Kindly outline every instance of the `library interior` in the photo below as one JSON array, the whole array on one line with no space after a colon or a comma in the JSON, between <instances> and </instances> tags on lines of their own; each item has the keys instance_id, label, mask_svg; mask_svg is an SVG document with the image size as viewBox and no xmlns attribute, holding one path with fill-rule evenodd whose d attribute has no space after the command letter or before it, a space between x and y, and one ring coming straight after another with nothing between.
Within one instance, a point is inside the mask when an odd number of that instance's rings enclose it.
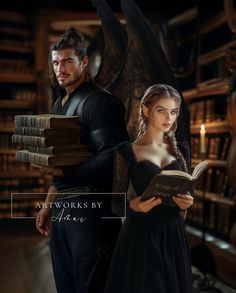
<instances>
[{"instance_id":1,"label":"library interior","mask_svg":"<svg viewBox=\"0 0 236 293\"><path fill-rule=\"evenodd\" d=\"M145 1L135 1L156 35L179 85L190 115L191 163L192 169L204 159L208 160L209 166L194 186L194 203L187 213L186 228L192 259L194 288L195 292L236 292L236 120L236 4L234 0L200 1L176 1L177 6L173 8L172 1ZM20 293L37 292L52 293L56 292L52 274L49 246L49 240L38 233L35 227L35 217L38 211L35 207L36 202L43 199L51 182L51 176L42 174L29 163L16 160L17 145L12 140L13 135L22 135L14 121L16 115L34 115L50 113L52 106L58 95L58 89L51 85L48 58L50 45L69 27L73 27L83 34L88 48L88 55L90 60L89 69L91 76L96 76L108 46L100 16L92 2L88 0L62 0L26 1L8 0L0 9L0 220L1 235L0 249L1 255L0 274L1 292L8 293L16 292ZM107 0L107 3L124 28L128 27L128 23L119 1ZM128 51L136 32L128 28L128 42L117 63L117 74L122 66L123 58ZM127 113L135 115L131 96L123 100ZM90 149L81 148L79 151L83 152L81 161L91 158ZM132 118L127 124L132 137L135 131ZM137 96L141 97L144 89L137 87ZM66 136L75 144L70 131ZM129 80L137 85L137 80ZM49 146L43 143L37 146ZM106 80L102 86L107 85ZM136 28L141 30L141 25Z\"/></svg>"}]
</instances>

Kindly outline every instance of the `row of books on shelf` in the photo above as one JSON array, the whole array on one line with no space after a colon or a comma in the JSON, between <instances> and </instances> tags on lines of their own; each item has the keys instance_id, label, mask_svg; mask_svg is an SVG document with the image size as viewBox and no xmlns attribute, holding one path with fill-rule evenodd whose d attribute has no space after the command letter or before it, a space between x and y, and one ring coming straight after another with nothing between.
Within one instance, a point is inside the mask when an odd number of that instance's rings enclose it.
<instances>
[{"instance_id":1,"label":"row of books on shelf","mask_svg":"<svg viewBox=\"0 0 236 293\"><path fill-rule=\"evenodd\" d=\"M2 124L0 121L1 132L13 132L14 127L14 123L10 120L11 121L4 121Z\"/></svg>"},{"instance_id":2,"label":"row of books on shelf","mask_svg":"<svg viewBox=\"0 0 236 293\"><path fill-rule=\"evenodd\" d=\"M205 123L213 121L220 121L225 119L225 114L226 108L223 104L220 99L208 99L210 100L205 100L193 103L189 105L190 117L190 122L193 124L198 124Z\"/></svg>"},{"instance_id":3,"label":"row of books on shelf","mask_svg":"<svg viewBox=\"0 0 236 293\"><path fill-rule=\"evenodd\" d=\"M26 172L35 171L35 169L29 165L22 162L20 162L16 161L15 156L15 154L0 154L0 172L9 172L18 173L20 176L20 172L24 171Z\"/></svg>"},{"instance_id":4,"label":"row of books on shelf","mask_svg":"<svg viewBox=\"0 0 236 293\"><path fill-rule=\"evenodd\" d=\"M0 190L8 189L12 191L10 192L14 192L11 190L14 189L18 188L19 191L18 192L23 190L25 193L27 188L31 189L36 187L39 186L43 186L45 182L44 183L44 179L40 177L36 178L26 178L28 179L20 178L13 178L1 179L0 182ZM27 192L29 192L28 190Z\"/></svg>"},{"instance_id":5,"label":"row of books on shelf","mask_svg":"<svg viewBox=\"0 0 236 293\"><path fill-rule=\"evenodd\" d=\"M212 202L205 202L200 198L196 196L193 206L189 209L187 218L189 223L197 225L201 229L202 229L204 217L204 209L205 207L206 230L216 237L218 236L223 237L227 237L232 226L232 209L228 206Z\"/></svg>"},{"instance_id":6,"label":"row of books on shelf","mask_svg":"<svg viewBox=\"0 0 236 293\"><path fill-rule=\"evenodd\" d=\"M26 211L14 211L13 215L12 213L12 216L10 212L2 213L0 215L0 219L5 220L3 219L8 219L12 218L14 219L35 218L37 215L38 211L35 211L30 209Z\"/></svg>"},{"instance_id":7,"label":"row of books on shelf","mask_svg":"<svg viewBox=\"0 0 236 293\"><path fill-rule=\"evenodd\" d=\"M81 145L80 141L81 135L81 128L79 125L79 117L71 116L44 114L46 115L16 115L14 120L15 128L15 132L12 137L12 142L22 149L16 151L16 160L36 164L48 166L52 166L75 165L87 161L92 155L91 146L85 145Z\"/></svg>"},{"instance_id":8,"label":"row of books on shelf","mask_svg":"<svg viewBox=\"0 0 236 293\"><path fill-rule=\"evenodd\" d=\"M22 179L16 178L9 178L0 180L0 201L6 199L10 199L10 195L13 193L22 193L20 192L29 193L34 193L32 194L39 193L44 193L46 192L45 179L41 177L36 177L38 178L26 178L28 179L20 178Z\"/></svg>"},{"instance_id":9,"label":"row of books on shelf","mask_svg":"<svg viewBox=\"0 0 236 293\"><path fill-rule=\"evenodd\" d=\"M11 134L4 133L0 133L0 149L15 149L15 147L12 143L11 138ZM1 121L0 124L1 126Z\"/></svg>"},{"instance_id":10,"label":"row of books on shelf","mask_svg":"<svg viewBox=\"0 0 236 293\"><path fill-rule=\"evenodd\" d=\"M227 155L230 147L231 139L229 136L215 137L211 137L207 136L205 141L206 143L206 157L209 159L221 160L225 160L227 159ZM198 137L192 136L191 138L192 154L192 158L199 158L200 146L200 138Z\"/></svg>"},{"instance_id":11,"label":"row of books on shelf","mask_svg":"<svg viewBox=\"0 0 236 293\"><path fill-rule=\"evenodd\" d=\"M15 37L20 37L24 39L32 39L33 34L32 29L28 29L17 26L12 27L8 26L7 25L6 23L2 22L1 23L0 30L0 34L4 34L6 37L6 35L10 37L10 36L14 38Z\"/></svg>"},{"instance_id":12,"label":"row of books on shelf","mask_svg":"<svg viewBox=\"0 0 236 293\"><path fill-rule=\"evenodd\" d=\"M219 53L217 57L213 60L209 60L212 58L207 54L207 56L201 56L199 57L200 69L200 84L204 84L205 85L219 82L226 78L228 78L228 75L225 64L225 57L223 52L223 50L221 54Z\"/></svg>"},{"instance_id":13,"label":"row of books on shelf","mask_svg":"<svg viewBox=\"0 0 236 293\"><path fill-rule=\"evenodd\" d=\"M29 48L30 51L33 47L33 41L23 39L22 41L22 37L20 40L14 39L7 37L9 38L4 38L0 39L0 47L1 45L6 46L15 46L16 48L18 47L23 48L21 47L25 48Z\"/></svg>"},{"instance_id":14,"label":"row of books on shelf","mask_svg":"<svg viewBox=\"0 0 236 293\"><path fill-rule=\"evenodd\" d=\"M43 179L41 178L36 178L29 180L20 180L20 185L16 186L18 179L15 179L8 183L14 183L8 186L4 185L0 187L1 196L0 199L0 218L21 217L30 217L35 216L38 211L39 211L40 207L45 200L46 192Z\"/></svg>"},{"instance_id":15,"label":"row of books on shelf","mask_svg":"<svg viewBox=\"0 0 236 293\"><path fill-rule=\"evenodd\" d=\"M223 197L228 197L229 195L228 177L226 173L225 168L221 168L209 167L206 172L201 179L203 180L200 180L196 181L195 186L196 189L201 190L205 190L206 192L210 192L215 193Z\"/></svg>"},{"instance_id":16,"label":"row of books on shelf","mask_svg":"<svg viewBox=\"0 0 236 293\"><path fill-rule=\"evenodd\" d=\"M0 110L0 126L4 125L6 129L7 128L14 127L14 115L19 115L23 113L28 114L28 115L33 114L33 111L29 110L25 111L26 110L10 110L6 109L8 110Z\"/></svg>"},{"instance_id":17,"label":"row of books on shelf","mask_svg":"<svg viewBox=\"0 0 236 293\"><path fill-rule=\"evenodd\" d=\"M6 98L6 94L2 93L1 93L3 97L1 98L0 96L0 102L4 101L5 106L6 104L5 108L7 108L7 102L5 101L24 101L31 102L31 103L36 101L36 92L32 90L27 89L25 90L20 90L14 91L9 94L8 93ZM10 113L9 111L9 116L11 115L12 117L12 112Z\"/></svg>"},{"instance_id":18,"label":"row of books on shelf","mask_svg":"<svg viewBox=\"0 0 236 293\"><path fill-rule=\"evenodd\" d=\"M35 91L27 90L19 90L15 92L14 92L12 96L13 99L18 100L33 102L36 100L36 93Z\"/></svg>"},{"instance_id":19,"label":"row of books on shelf","mask_svg":"<svg viewBox=\"0 0 236 293\"><path fill-rule=\"evenodd\" d=\"M23 209L32 209L37 205L38 201L32 201L26 200L28 201L14 201L11 205L11 206L14 212L14 209L17 209L18 211ZM9 202L0 201L0 208L1 212L4 212L4 210L9 211Z\"/></svg>"},{"instance_id":20,"label":"row of books on shelf","mask_svg":"<svg viewBox=\"0 0 236 293\"><path fill-rule=\"evenodd\" d=\"M16 194L22 192L34 193L34 194L38 193L43 194L46 196L46 191L44 187L42 186L26 187L26 186L23 188L17 188L17 187L9 189L5 188L1 188L0 193L1 191L0 198L0 204L3 201L9 201L10 197L11 199L11 194ZM0 211L1 213L1 208ZM30 201L29 199L28 201Z\"/></svg>"},{"instance_id":21,"label":"row of books on shelf","mask_svg":"<svg viewBox=\"0 0 236 293\"><path fill-rule=\"evenodd\" d=\"M37 213L38 213L38 209L35 209L29 206L29 207L16 208L11 211L9 208L4 210L5 209L1 209L0 218L1 219L6 219L15 218L13 219L22 218L31 218L36 217Z\"/></svg>"},{"instance_id":22,"label":"row of books on shelf","mask_svg":"<svg viewBox=\"0 0 236 293\"><path fill-rule=\"evenodd\" d=\"M4 72L21 73L30 74L34 73L34 69L32 65L29 60L25 59L0 59L0 71Z\"/></svg>"}]
</instances>

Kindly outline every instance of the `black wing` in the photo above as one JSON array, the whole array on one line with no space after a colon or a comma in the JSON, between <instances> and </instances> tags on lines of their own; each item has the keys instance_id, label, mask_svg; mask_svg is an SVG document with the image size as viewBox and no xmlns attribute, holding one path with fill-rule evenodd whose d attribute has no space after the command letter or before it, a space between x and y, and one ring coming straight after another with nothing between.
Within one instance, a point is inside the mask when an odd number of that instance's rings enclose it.
<instances>
[{"instance_id":1,"label":"black wing","mask_svg":"<svg viewBox=\"0 0 236 293\"><path fill-rule=\"evenodd\" d=\"M104 39L105 47L101 63L97 74L94 79L100 85L104 87L110 84L119 71L120 70L127 44L127 34L125 30L120 22L113 13L107 4L104 0L90 0L96 8L99 16L102 22L103 33Z\"/></svg>"},{"instance_id":2,"label":"black wing","mask_svg":"<svg viewBox=\"0 0 236 293\"><path fill-rule=\"evenodd\" d=\"M176 134L177 141L182 144L186 144L187 150L190 150L190 124L189 113L183 98L177 81L161 46L157 35L137 5L131 0L121 0L121 5L126 19L128 36L128 46L125 54L125 58L121 69L116 79L110 84L109 89L114 94L119 97L126 107L127 111L127 125L131 139L135 138L137 131L137 122L139 103L145 89L150 86L157 83L162 83L170 85L177 89L180 93L182 98L181 113L178 122L178 128Z\"/></svg>"}]
</instances>

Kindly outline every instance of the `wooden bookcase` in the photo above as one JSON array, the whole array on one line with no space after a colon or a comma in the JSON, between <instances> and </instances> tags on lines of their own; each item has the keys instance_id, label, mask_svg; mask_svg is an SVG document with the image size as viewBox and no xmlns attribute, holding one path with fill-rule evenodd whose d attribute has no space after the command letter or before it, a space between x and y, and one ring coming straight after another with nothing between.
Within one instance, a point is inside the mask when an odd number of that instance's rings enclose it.
<instances>
[{"instance_id":1,"label":"wooden bookcase","mask_svg":"<svg viewBox=\"0 0 236 293\"><path fill-rule=\"evenodd\" d=\"M229 74L226 69L225 62L225 50L236 48L236 35L230 29L227 23L225 12L223 11L215 15L202 15L196 6L190 10L169 20L168 25L168 36L169 42L168 49L169 59L178 79L190 112L191 126L192 164L192 168L201 161L200 150L200 130L201 124L204 124L206 129L206 157L209 161L210 165L207 171L195 185L195 200L193 205L189 211L187 221L188 225L210 234L217 238L228 243L230 247L230 233L235 221L235 191L231 189L228 182L227 163L227 156L232 139L231 134L231 130L227 120L227 105L229 81ZM236 288L236 284L230 276L226 281L222 273L220 277L224 280ZM218 254L213 257L220 257ZM222 268L217 271L223 271Z\"/></svg>"},{"instance_id":2,"label":"wooden bookcase","mask_svg":"<svg viewBox=\"0 0 236 293\"><path fill-rule=\"evenodd\" d=\"M38 96L42 89L42 73L40 77L38 66L40 57L36 49L38 45L36 36L38 28L33 21L33 19L24 14L0 11L0 110L0 218L11 218L11 193L37 193L46 192L48 182L49 178L44 177L29 165L15 161L15 147L11 142L11 137L14 130L14 115L19 114L35 114L45 112L48 104L48 97ZM32 207L32 202L26 199L16 200L12 203L13 211L15 217L19 217L32 216L35 210Z\"/></svg>"}]
</instances>

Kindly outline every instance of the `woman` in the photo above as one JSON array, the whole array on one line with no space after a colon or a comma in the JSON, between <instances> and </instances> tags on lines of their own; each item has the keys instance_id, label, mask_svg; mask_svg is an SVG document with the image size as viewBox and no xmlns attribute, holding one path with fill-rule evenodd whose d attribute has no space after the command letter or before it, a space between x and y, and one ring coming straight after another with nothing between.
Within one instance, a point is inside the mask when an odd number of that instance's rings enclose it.
<instances>
[{"instance_id":1,"label":"woman","mask_svg":"<svg viewBox=\"0 0 236 293\"><path fill-rule=\"evenodd\" d=\"M153 197L145 201L140 201L140 197L156 173L164 169L174 169L187 171L187 165L182 154L178 148L175 137L176 123L180 107L180 95L172 86L157 84L147 89L141 101L140 112L140 122L138 136L134 143L125 142L119 145L116 154L116 162L115 187L115 191L127 192L127 216L119 237L110 267L104 293L192 293L191 264L186 236L184 218L183 214L193 203L193 198L187 194L176 195L168 202L163 202L158 198Z\"/></svg>"}]
</instances>

